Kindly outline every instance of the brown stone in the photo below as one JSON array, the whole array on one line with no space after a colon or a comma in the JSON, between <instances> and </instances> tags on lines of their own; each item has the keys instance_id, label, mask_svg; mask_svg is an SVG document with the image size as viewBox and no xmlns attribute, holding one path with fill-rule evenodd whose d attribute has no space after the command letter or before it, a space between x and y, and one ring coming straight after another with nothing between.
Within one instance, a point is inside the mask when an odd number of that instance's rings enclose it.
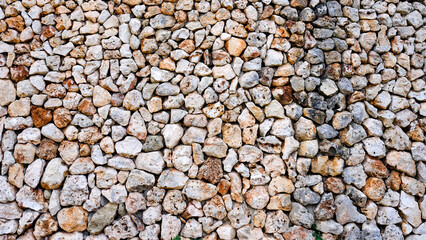
<instances>
[{"instance_id":1,"label":"brown stone","mask_svg":"<svg viewBox=\"0 0 426 240\"><path fill-rule=\"evenodd\" d=\"M399 171L408 174L406 175L415 176L416 174L416 167L415 162L412 158L411 154L408 152L391 150L386 156L386 161L387 165Z\"/></svg>"},{"instance_id":2,"label":"brown stone","mask_svg":"<svg viewBox=\"0 0 426 240\"><path fill-rule=\"evenodd\" d=\"M255 143L256 138L259 126L260 125L255 125L251 127L244 128L242 134L242 139L245 144L254 145Z\"/></svg>"},{"instance_id":3,"label":"brown stone","mask_svg":"<svg viewBox=\"0 0 426 240\"><path fill-rule=\"evenodd\" d=\"M0 21L0 32L2 32L6 31L7 27L7 25L5 21Z\"/></svg>"},{"instance_id":4,"label":"brown stone","mask_svg":"<svg viewBox=\"0 0 426 240\"><path fill-rule=\"evenodd\" d=\"M24 80L29 76L29 72L27 68L28 67L22 66L17 66L19 67L14 67L10 68L11 75L11 79L16 82Z\"/></svg>"},{"instance_id":5,"label":"brown stone","mask_svg":"<svg viewBox=\"0 0 426 240\"><path fill-rule=\"evenodd\" d=\"M53 114L53 120L55 125L59 128L63 128L67 126L72 120L72 117L68 109L63 108L59 108L55 110Z\"/></svg>"},{"instance_id":6,"label":"brown stone","mask_svg":"<svg viewBox=\"0 0 426 240\"><path fill-rule=\"evenodd\" d=\"M80 157L85 157L90 155L91 154L91 150L89 145L87 144L80 144Z\"/></svg>"},{"instance_id":7,"label":"brown stone","mask_svg":"<svg viewBox=\"0 0 426 240\"><path fill-rule=\"evenodd\" d=\"M386 179L386 183L388 187L395 191L399 191L401 183L401 178L399 172L395 171L393 171L389 174L391 175Z\"/></svg>"},{"instance_id":8,"label":"brown stone","mask_svg":"<svg viewBox=\"0 0 426 240\"><path fill-rule=\"evenodd\" d=\"M25 164L29 164L33 162L34 160L35 153L37 148L32 144L30 143L26 143L28 144L17 144L15 145L14 154L13 154L16 161L16 162Z\"/></svg>"},{"instance_id":9,"label":"brown stone","mask_svg":"<svg viewBox=\"0 0 426 240\"><path fill-rule=\"evenodd\" d=\"M175 11L175 5L171 2L163 2L161 5L161 13L165 14L166 15L173 15Z\"/></svg>"},{"instance_id":10,"label":"brown stone","mask_svg":"<svg viewBox=\"0 0 426 240\"><path fill-rule=\"evenodd\" d=\"M313 159L312 162L312 172L322 174L320 175L327 176L336 176L342 173L343 172L344 160L338 157L334 157L333 159L329 159L328 156L320 156L318 157Z\"/></svg>"},{"instance_id":11,"label":"brown stone","mask_svg":"<svg viewBox=\"0 0 426 240\"><path fill-rule=\"evenodd\" d=\"M55 35L56 31L56 29L55 28L51 26L48 26L44 28L40 36L40 39L43 41L45 41L51 37Z\"/></svg>"},{"instance_id":12,"label":"brown stone","mask_svg":"<svg viewBox=\"0 0 426 240\"><path fill-rule=\"evenodd\" d=\"M349 104L352 104L357 102L365 100L365 96L362 92L358 91L356 91L350 95L347 100L348 105Z\"/></svg>"},{"instance_id":13,"label":"brown stone","mask_svg":"<svg viewBox=\"0 0 426 240\"><path fill-rule=\"evenodd\" d=\"M334 80L338 80L340 78L341 74L341 68L340 64L336 63L333 63L326 68L325 72L325 76L329 78Z\"/></svg>"},{"instance_id":14,"label":"brown stone","mask_svg":"<svg viewBox=\"0 0 426 240\"><path fill-rule=\"evenodd\" d=\"M266 187L264 186L254 186L253 188L246 192L245 197L245 199L248 205L255 209L261 209L265 208L269 201L269 195Z\"/></svg>"},{"instance_id":15,"label":"brown stone","mask_svg":"<svg viewBox=\"0 0 426 240\"><path fill-rule=\"evenodd\" d=\"M294 64L302 58L305 54L304 50L301 48L291 48L288 52L288 59L287 59L290 64ZM293 21L288 21L287 26L292 27L290 26L295 24L295 22Z\"/></svg>"},{"instance_id":16,"label":"brown stone","mask_svg":"<svg viewBox=\"0 0 426 240\"><path fill-rule=\"evenodd\" d=\"M373 177L371 177L367 179L366 184L363 188L363 192L367 195L368 198L374 201L380 201L383 197L386 190L386 187L384 181L379 178Z\"/></svg>"},{"instance_id":17,"label":"brown stone","mask_svg":"<svg viewBox=\"0 0 426 240\"><path fill-rule=\"evenodd\" d=\"M193 40L188 39L183 41L179 44L179 49L181 49L188 53L190 53L194 51L195 49L195 45Z\"/></svg>"},{"instance_id":18,"label":"brown stone","mask_svg":"<svg viewBox=\"0 0 426 240\"><path fill-rule=\"evenodd\" d=\"M223 175L222 164L220 160L216 158L210 157L203 163L204 164L200 167L198 175L198 179L204 179L208 181L213 184L216 184L221 179Z\"/></svg>"},{"instance_id":19,"label":"brown stone","mask_svg":"<svg viewBox=\"0 0 426 240\"><path fill-rule=\"evenodd\" d=\"M304 40L304 36L301 34L292 34L289 39L289 41L295 45L295 46L300 47L304 46L305 41Z\"/></svg>"},{"instance_id":20,"label":"brown stone","mask_svg":"<svg viewBox=\"0 0 426 240\"><path fill-rule=\"evenodd\" d=\"M45 109L41 107L37 106L32 106L31 109L31 114L35 127L40 128L48 123L52 120L52 115L51 110Z\"/></svg>"},{"instance_id":21,"label":"brown stone","mask_svg":"<svg viewBox=\"0 0 426 240\"><path fill-rule=\"evenodd\" d=\"M276 44L278 45L281 45L282 40L287 41L287 40L283 38L288 38L290 37L290 33L288 31L284 26L279 26L281 27L277 27L276 36L282 37L280 38L275 38L273 42L273 45L276 40L280 41Z\"/></svg>"},{"instance_id":22,"label":"brown stone","mask_svg":"<svg viewBox=\"0 0 426 240\"><path fill-rule=\"evenodd\" d=\"M389 174L389 172L387 168L383 163L383 162L377 159L372 158L368 156L366 156L366 158L363 163L364 169L364 170L369 176L381 178L386 178Z\"/></svg>"},{"instance_id":23,"label":"brown stone","mask_svg":"<svg viewBox=\"0 0 426 240\"><path fill-rule=\"evenodd\" d=\"M18 16L14 17L11 17L5 20L9 28L12 28L17 30L21 32L22 31L24 30L25 24L24 20L22 16Z\"/></svg>"},{"instance_id":24,"label":"brown stone","mask_svg":"<svg viewBox=\"0 0 426 240\"><path fill-rule=\"evenodd\" d=\"M30 67L35 61L27 52L31 51L30 50L28 45L28 49L24 49L23 53L24 51L25 53L23 54L15 57L14 64L18 65L27 66L25 67Z\"/></svg>"},{"instance_id":25,"label":"brown stone","mask_svg":"<svg viewBox=\"0 0 426 240\"><path fill-rule=\"evenodd\" d=\"M62 83L65 88L69 91L74 91L72 92L76 91L75 92L79 90L79 87L78 86L73 79L67 79L62 82Z\"/></svg>"},{"instance_id":26,"label":"brown stone","mask_svg":"<svg viewBox=\"0 0 426 240\"><path fill-rule=\"evenodd\" d=\"M276 49L282 51L289 51L289 50L291 47L291 45L286 38L275 37L273 41L272 40L271 48ZM289 37L289 34L285 27L279 27L277 30L276 35L282 35L288 37Z\"/></svg>"},{"instance_id":27,"label":"brown stone","mask_svg":"<svg viewBox=\"0 0 426 240\"><path fill-rule=\"evenodd\" d=\"M220 50L216 51L213 51L212 53L212 57L213 63L220 63L222 64L231 62L231 58L229 54L227 52Z\"/></svg>"},{"instance_id":28,"label":"brown stone","mask_svg":"<svg viewBox=\"0 0 426 240\"><path fill-rule=\"evenodd\" d=\"M45 138L41 141L41 142L36 152L37 157L42 159L49 160L50 160L56 157L58 152L58 145L52 140Z\"/></svg>"},{"instance_id":29,"label":"brown stone","mask_svg":"<svg viewBox=\"0 0 426 240\"><path fill-rule=\"evenodd\" d=\"M318 124L323 124L326 118L326 114L323 111L311 108L304 108L303 111L303 116L304 116L312 120Z\"/></svg>"},{"instance_id":30,"label":"brown stone","mask_svg":"<svg viewBox=\"0 0 426 240\"><path fill-rule=\"evenodd\" d=\"M238 148L242 146L242 143L241 130L238 125L235 125L227 123L222 126L222 136L225 143L230 147L234 148Z\"/></svg>"},{"instance_id":31,"label":"brown stone","mask_svg":"<svg viewBox=\"0 0 426 240\"><path fill-rule=\"evenodd\" d=\"M160 62L159 67L161 69L169 70L170 71L174 71L176 67L176 65L174 61L169 57L164 59Z\"/></svg>"},{"instance_id":32,"label":"brown stone","mask_svg":"<svg viewBox=\"0 0 426 240\"><path fill-rule=\"evenodd\" d=\"M325 189L332 192L336 194L340 194L344 192L345 188L345 186L341 179L336 177L330 177L325 180Z\"/></svg>"},{"instance_id":33,"label":"brown stone","mask_svg":"<svg viewBox=\"0 0 426 240\"><path fill-rule=\"evenodd\" d=\"M230 181L229 181L225 179L221 179L218 185L218 193L221 193L219 194L224 195L228 193L231 183L230 185Z\"/></svg>"},{"instance_id":34,"label":"brown stone","mask_svg":"<svg viewBox=\"0 0 426 240\"><path fill-rule=\"evenodd\" d=\"M131 10L129 6L127 5L122 4L120 5L114 9L115 14L119 15L124 14L130 14L131 12Z\"/></svg>"},{"instance_id":35,"label":"brown stone","mask_svg":"<svg viewBox=\"0 0 426 240\"><path fill-rule=\"evenodd\" d=\"M96 107L101 107L105 105L103 104L109 104L107 103L111 102L112 106L118 107L122 105L125 96L123 94L119 93L115 93L111 95L109 95L109 92L105 90L105 91L100 94L104 99L100 100L101 97L96 98L96 101L94 97L94 102ZM99 89L101 89L100 87Z\"/></svg>"},{"instance_id":36,"label":"brown stone","mask_svg":"<svg viewBox=\"0 0 426 240\"><path fill-rule=\"evenodd\" d=\"M78 46L75 48L70 52L70 56L76 58L84 58L86 55L86 46ZM89 54L88 53L88 57L89 59L93 57L93 55Z\"/></svg>"},{"instance_id":37,"label":"brown stone","mask_svg":"<svg viewBox=\"0 0 426 240\"><path fill-rule=\"evenodd\" d=\"M9 29L4 32L0 34L0 38L5 42L12 43L19 43L19 34L16 30L10 29Z\"/></svg>"},{"instance_id":38,"label":"brown stone","mask_svg":"<svg viewBox=\"0 0 426 240\"><path fill-rule=\"evenodd\" d=\"M87 115L91 116L95 114L96 113L96 109L91 100L86 98L86 99L81 100L78 106L78 111L79 111L84 114Z\"/></svg>"},{"instance_id":39,"label":"brown stone","mask_svg":"<svg viewBox=\"0 0 426 240\"><path fill-rule=\"evenodd\" d=\"M303 8L307 7L308 3L308 1L306 0L293 0L290 2L290 6L292 7L299 8Z\"/></svg>"},{"instance_id":40,"label":"brown stone","mask_svg":"<svg viewBox=\"0 0 426 240\"><path fill-rule=\"evenodd\" d=\"M290 104L293 100L292 90L290 86L284 86L280 87L277 87L272 90L272 94L274 98L282 104Z\"/></svg>"},{"instance_id":41,"label":"brown stone","mask_svg":"<svg viewBox=\"0 0 426 240\"><path fill-rule=\"evenodd\" d=\"M87 220L88 214L86 210L79 206L73 206L73 207L61 209L58 213L58 218L59 226L64 230L67 232L82 231L86 230L87 226Z\"/></svg>"},{"instance_id":42,"label":"brown stone","mask_svg":"<svg viewBox=\"0 0 426 240\"><path fill-rule=\"evenodd\" d=\"M270 5L269 5L265 7L260 17L260 20L266 19L270 17L273 13L274 11L274 7Z\"/></svg>"},{"instance_id":43,"label":"brown stone","mask_svg":"<svg viewBox=\"0 0 426 240\"><path fill-rule=\"evenodd\" d=\"M58 31L67 30L71 27L71 20L70 22L69 18L61 17L59 17L55 19L57 24L56 23L56 28ZM62 7L66 7L64 6L59 6L57 10ZM64 16L66 15L61 15Z\"/></svg>"},{"instance_id":44,"label":"brown stone","mask_svg":"<svg viewBox=\"0 0 426 240\"><path fill-rule=\"evenodd\" d=\"M424 136L423 130L421 129L420 124L416 121L412 123L410 126L410 130L407 132L407 136L414 141L418 141L420 142L424 141L425 137Z\"/></svg>"},{"instance_id":45,"label":"brown stone","mask_svg":"<svg viewBox=\"0 0 426 240\"><path fill-rule=\"evenodd\" d=\"M231 56L235 56L238 57L243 52L247 45L243 39L232 37L231 39L226 42L225 47L228 52Z\"/></svg>"},{"instance_id":46,"label":"brown stone","mask_svg":"<svg viewBox=\"0 0 426 240\"><path fill-rule=\"evenodd\" d=\"M189 219L195 217L199 217L203 216L202 206L200 202L196 201L190 201L187 206L186 209L181 215L184 219ZM176 203L173 204L176 205ZM217 197L219 197L218 195Z\"/></svg>"},{"instance_id":47,"label":"brown stone","mask_svg":"<svg viewBox=\"0 0 426 240\"><path fill-rule=\"evenodd\" d=\"M266 208L268 210L277 210L290 211L291 209L291 202L292 202L290 194L280 194L270 197L269 203L268 204Z\"/></svg>"}]
</instances>

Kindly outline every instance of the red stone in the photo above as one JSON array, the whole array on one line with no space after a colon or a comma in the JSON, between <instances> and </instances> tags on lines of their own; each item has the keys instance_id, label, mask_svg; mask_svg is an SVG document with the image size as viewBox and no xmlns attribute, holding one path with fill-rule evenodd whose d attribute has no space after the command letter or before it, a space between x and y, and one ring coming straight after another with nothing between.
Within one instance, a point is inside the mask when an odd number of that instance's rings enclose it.
<instances>
[{"instance_id":1,"label":"red stone","mask_svg":"<svg viewBox=\"0 0 426 240\"><path fill-rule=\"evenodd\" d=\"M10 69L11 73L11 79L16 82L24 80L29 76L29 72L27 68L24 66L19 66L17 67L13 67Z\"/></svg>"},{"instance_id":2,"label":"red stone","mask_svg":"<svg viewBox=\"0 0 426 240\"><path fill-rule=\"evenodd\" d=\"M55 35L56 31L56 29L55 28L51 26L46 26L48 27L44 28L41 34L40 39L43 41L45 41L51 37Z\"/></svg>"},{"instance_id":3,"label":"red stone","mask_svg":"<svg viewBox=\"0 0 426 240\"><path fill-rule=\"evenodd\" d=\"M33 121L34 125L38 128L40 128L48 123L52 120L52 115L51 110L45 109L39 106L32 106L31 109L31 114Z\"/></svg>"}]
</instances>

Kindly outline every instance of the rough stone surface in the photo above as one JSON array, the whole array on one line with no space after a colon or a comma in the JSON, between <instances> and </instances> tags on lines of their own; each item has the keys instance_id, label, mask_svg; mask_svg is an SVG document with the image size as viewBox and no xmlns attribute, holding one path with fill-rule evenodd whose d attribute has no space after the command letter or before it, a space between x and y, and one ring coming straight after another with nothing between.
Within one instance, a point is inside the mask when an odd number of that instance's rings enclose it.
<instances>
[{"instance_id":1,"label":"rough stone surface","mask_svg":"<svg viewBox=\"0 0 426 240\"><path fill-rule=\"evenodd\" d=\"M425 143L426 109L426 43L426 2L418 0L328 0L166 0L79 1L7 0L0 3L0 239L42 239L59 240L132 239L172 240L179 239L266 239L315 239L313 233L322 233L321 239L426 239L426 147Z\"/></svg>"}]
</instances>

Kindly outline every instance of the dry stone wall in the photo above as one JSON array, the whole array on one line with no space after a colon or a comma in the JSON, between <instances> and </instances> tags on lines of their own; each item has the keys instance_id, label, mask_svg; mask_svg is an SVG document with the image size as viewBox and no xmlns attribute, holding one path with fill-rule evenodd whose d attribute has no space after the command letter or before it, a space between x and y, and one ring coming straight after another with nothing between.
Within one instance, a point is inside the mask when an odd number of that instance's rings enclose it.
<instances>
[{"instance_id":1,"label":"dry stone wall","mask_svg":"<svg viewBox=\"0 0 426 240\"><path fill-rule=\"evenodd\" d=\"M307 239L426 240L426 148L425 144L426 116L425 64L426 48L426 1L388 0L111 0L0 0L0 240L99 240L140 239L144 240L201 239L294 240Z\"/></svg>"}]
</instances>

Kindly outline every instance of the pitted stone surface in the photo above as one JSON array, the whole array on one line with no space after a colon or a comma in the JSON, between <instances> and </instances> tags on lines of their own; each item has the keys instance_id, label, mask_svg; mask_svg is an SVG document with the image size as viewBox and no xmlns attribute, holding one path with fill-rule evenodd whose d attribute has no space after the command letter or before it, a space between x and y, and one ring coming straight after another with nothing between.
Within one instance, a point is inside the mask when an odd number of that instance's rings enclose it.
<instances>
[{"instance_id":1,"label":"pitted stone surface","mask_svg":"<svg viewBox=\"0 0 426 240\"><path fill-rule=\"evenodd\" d=\"M315 239L313 233L321 231L323 239L426 239L426 147L425 143L426 117L426 1L422 0L153 0L58 0L0 0L0 239L142 240L215 239Z\"/></svg>"}]
</instances>

